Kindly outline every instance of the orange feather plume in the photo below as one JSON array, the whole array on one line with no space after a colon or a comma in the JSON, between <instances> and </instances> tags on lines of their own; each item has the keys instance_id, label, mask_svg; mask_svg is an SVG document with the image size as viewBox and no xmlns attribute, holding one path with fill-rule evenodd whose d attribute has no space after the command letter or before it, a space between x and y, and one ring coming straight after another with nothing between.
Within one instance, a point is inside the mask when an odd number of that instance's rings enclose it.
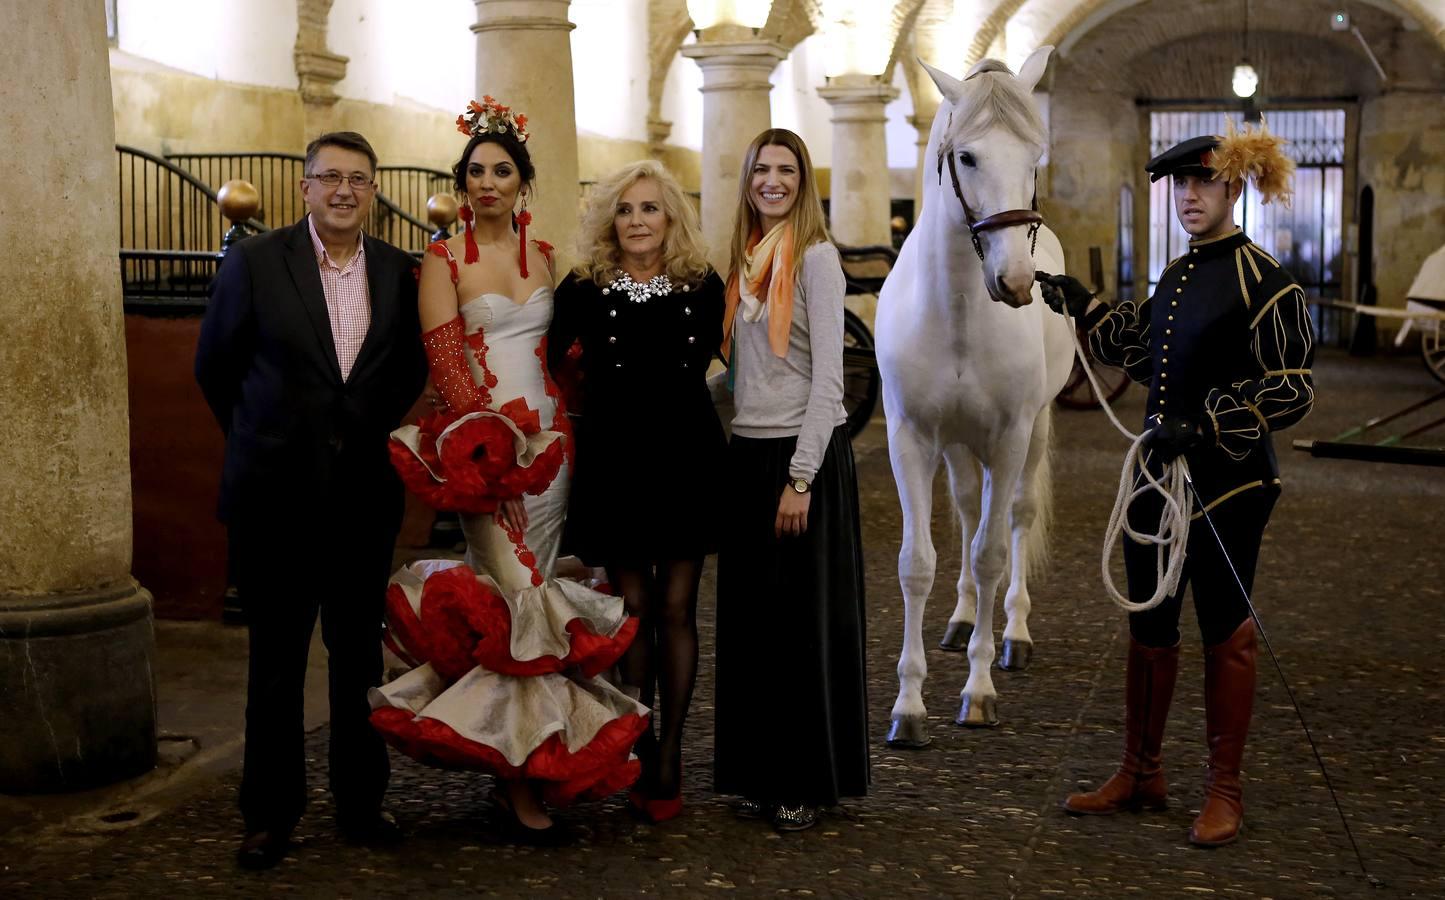
<instances>
[{"instance_id":1,"label":"orange feather plume","mask_svg":"<svg viewBox=\"0 0 1445 900\"><path fill-rule=\"evenodd\" d=\"M1245 179L1252 181L1259 192L1263 203L1278 201L1288 207L1292 199L1291 179L1295 169L1295 163L1285 155L1282 149L1287 140L1269 132L1263 120L1256 129L1246 125L1242 131L1235 127L1232 120L1226 119L1226 134L1212 153L1209 164L1218 177L1226 180Z\"/></svg>"}]
</instances>

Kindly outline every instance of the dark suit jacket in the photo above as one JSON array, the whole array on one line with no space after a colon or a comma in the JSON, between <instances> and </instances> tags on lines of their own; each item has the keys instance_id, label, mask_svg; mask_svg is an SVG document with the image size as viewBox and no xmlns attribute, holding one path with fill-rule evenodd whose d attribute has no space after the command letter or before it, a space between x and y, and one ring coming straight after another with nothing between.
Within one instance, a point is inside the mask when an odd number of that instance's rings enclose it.
<instances>
[{"instance_id":1,"label":"dark suit jacket","mask_svg":"<svg viewBox=\"0 0 1445 900\"><path fill-rule=\"evenodd\" d=\"M323 521L338 495L349 499L348 508L376 513L376 523L398 527L402 498L400 483L389 463L386 441L421 392L427 376L417 308L416 261L404 252L368 235L364 239L372 321L348 380L342 379L307 219L248 239L231 247L214 282L197 349L195 376L226 437L219 509L221 520L295 524L294 517Z\"/></svg>"}]
</instances>

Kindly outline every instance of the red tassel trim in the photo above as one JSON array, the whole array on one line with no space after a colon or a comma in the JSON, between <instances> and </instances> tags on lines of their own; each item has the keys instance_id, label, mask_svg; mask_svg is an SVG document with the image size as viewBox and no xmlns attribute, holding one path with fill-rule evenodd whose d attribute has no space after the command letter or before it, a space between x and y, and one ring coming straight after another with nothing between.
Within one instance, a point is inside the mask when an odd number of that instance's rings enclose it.
<instances>
[{"instance_id":1,"label":"red tassel trim","mask_svg":"<svg viewBox=\"0 0 1445 900\"><path fill-rule=\"evenodd\" d=\"M474 238L472 225L474 218L474 213L469 202L462 206L459 214L465 225L465 250L464 263L469 264L477 262L479 258L479 251Z\"/></svg>"},{"instance_id":2,"label":"red tassel trim","mask_svg":"<svg viewBox=\"0 0 1445 900\"><path fill-rule=\"evenodd\" d=\"M519 231L519 254L520 274L523 279L528 278L527 257L527 227L533 219L529 210L524 209L515 216Z\"/></svg>"}]
</instances>

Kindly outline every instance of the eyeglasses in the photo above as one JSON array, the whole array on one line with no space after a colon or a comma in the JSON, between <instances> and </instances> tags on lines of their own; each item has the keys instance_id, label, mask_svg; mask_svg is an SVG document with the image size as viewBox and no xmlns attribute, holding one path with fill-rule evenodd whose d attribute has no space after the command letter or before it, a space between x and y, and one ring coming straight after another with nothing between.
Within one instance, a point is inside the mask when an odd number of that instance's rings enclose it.
<instances>
[{"instance_id":1,"label":"eyeglasses","mask_svg":"<svg viewBox=\"0 0 1445 900\"><path fill-rule=\"evenodd\" d=\"M345 180L353 190L364 190L373 186L373 180L371 176L358 173L353 173L347 176L335 171L328 171L321 173L306 176L307 178L318 181L327 187L333 188L337 187Z\"/></svg>"}]
</instances>

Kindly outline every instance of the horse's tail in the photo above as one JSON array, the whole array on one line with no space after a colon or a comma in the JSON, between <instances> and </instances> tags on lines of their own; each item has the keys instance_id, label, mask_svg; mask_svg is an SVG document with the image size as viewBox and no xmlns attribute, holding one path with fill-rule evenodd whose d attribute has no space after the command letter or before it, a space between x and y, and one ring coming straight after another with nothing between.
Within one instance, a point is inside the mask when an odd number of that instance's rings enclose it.
<instances>
[{"instance_id":1,"label":"horse's tail","mask_svg":"<svg viewBox=\"0 0 1445 900\"><path fill-rule=\"evenodd\" d=\"M1040 442L1042 446L1029 450L1041 454L1030 489L1034 496L1035 516L1028 540L1028 557L1026 561L1026 571L1031 574L1042 570L1048 560L1050 536L1053 524L1053 492L1052 461L1054 444L1053 435L1053 404L1051 400L1040 412L1031 440Z\"/></svg>"}]
</instances>

